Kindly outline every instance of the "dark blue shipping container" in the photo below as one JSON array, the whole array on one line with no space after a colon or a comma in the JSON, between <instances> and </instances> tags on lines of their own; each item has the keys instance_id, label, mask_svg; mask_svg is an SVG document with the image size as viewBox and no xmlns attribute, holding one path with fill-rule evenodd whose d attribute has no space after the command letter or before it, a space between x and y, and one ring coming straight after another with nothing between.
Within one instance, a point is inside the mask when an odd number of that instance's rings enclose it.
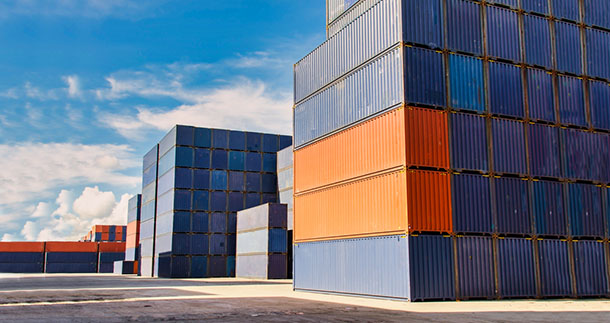
<instances>
[{"instance_id":1,"label":"dark blue shipping container","mask_svg":"<svg viewBox=\"0 0 610 323\"><path fill-rule=\"evenodd\" d=\"M568 297L573 296L569 254L568 247L568 242L564 240L541 240L540 238L537 242L540 272L541 295L544 297Z\"/></svg>"},{"instance_id":2,"label":"dark blue shipping container","mask_svg":"<svg viewBox=\"0 0 610 323\"><path fill-rule=\"evenodd\" d=\"M245 169L245 152L241 151L230 151L229 154L229 170L242 171L246 170Z\"/></svg>"},{"instance_id":3,"label":"dark blue shipping container","mask_svg":"<svg viewBox=\"0 0 610 323\"><path fill-rule=\"evenodd\" d=\"M44 253L38 252L0 252L0 263L42 263L44 260Z\"/></svg>"},{"instance_id":4,"label":"dark blue shipping container","mask_svg":"<svg viewBox=\"0 0 610 323\"><path fill-rule=\"evenodd\" d=\"M210 233L226 233L227 229L226 213L222 213L214 212L216 213L211 213L210 218Z\"/></svg>"},{"instance_id":5,"label":"dark blue shipping container","mask_svg":"<svg viewBox=\"0 0 610 323\"><path fill-rule=\"evenodd\" d=\"M457 267L459 287L458 299L481 298L493 298L496 294L495 287L492 237L462 237L458 236L455 240L457 248Z\"/></svg>"},{"instance_id":6,"label":"dark blue shipping container","mask_svg":"<svg viewBox=\"0 0 610 323\"><path fill-rule=\"evenodd\" d=\"M211 158L211 152L209 149L201 148L196 148L194 151L194 167L201 168L210 168Z\"/></svg>"},{"instance_id":7,"label":"dark blue shipping container","mask_svg":"<svg viewBox=\"0 0 610 323\"><path fill-rule=\"evenodd\" d=\"M458 51L481 55L482 53L482 38L481 15L481 8L480 4L474 2L462 0L447 0L447 29L447 48L454 51Z\"/></svg>"},{"instance_id":8,"label":"dark blue shipping container","mask_svg":"<svg viewBox=\"0 0 610 323\"><path fill-rule=\"evenodd\" d=\"M404 39L405 42L422 44L434 48L442 48L444 43L443 38L443 13L441 0L411 0L408 5L403 7L403 20L402 18Z\"/></svg>"},{"instance_id":9,"label":"dark blue shipping container","mask_svg":"<svg viewBox=\"0 0 610 323\"><path fill-rule=\"evenodd\" d=\"M412 47L406 47L404 51L405 85L405 98L408 103L426 104L436 106L446 106L445 68L442 54L435 51Z\"/></svg>"},{"instance_id":10,"label":"dark blue shipping container","mask_svg":"<svg viewBox=\"0 0 610 323\"><path fill-rule=\"evenodd\" d=\"M602 207L601 188L590 184L570 183L567 187L568 215L569 217L570 233L572 237L595 237L603 238L605 235L604 221L602 211Z\"/></svg>"},{"instance_id":11,"label":"dark blue shipping container","mask_svg":"<svg viewBox=\"0 0 610 323\"><path fill-rule=\"evenodd\" d=\"M0 262L0 273L44 273L42 261L41 263L4 263Z\"/></svg>"},{"instance_id":12,"label":"dark blue shipping container","mask_svg":"<svg viewBox=\"0 0 610 323\"><path fill-rule=\"evenodd\" d=\"M555 22L555 35L556 57L556 68L560 71L579 75L582 74L582 49L580 31L577 25L571 23L561 22Z\"/></svg>"},{"instance_id":13,"label":"dark blue shipping container","mask_svg":"<svg viewBox=\"0 0 610 323\"><path fill-rule=\"evenodd\" d=\"M247 132L246 135L246 149L249 151L260 152L262 147L262 138L261 134Z\"/></svg>"},{"instance_id":14,"label":"dark blue shipping container","mask_svg":"<svg viewBox=\"0 0 610 323\"><path fill-rule=\"evenodd\" d=\"M228 140L229 132L226 130L217 129L213 129L212 132L212 147L215 148L225 149L228 148Z\"/></svg>"},{"instance_id":15,"label":"dark blue shipping container","mask_svg":"<svg viewBox=\"0 0 610 323\"><path fill-rule=\"evenodd\" d=\"M456 109L462 109L483 112L485 111L485 92L483 70L483 63L481 59L462 55L449 54L450 97L451 106Z\"/></svg>"},{"instance_id":16,"label":"dark blue shipping container","mask_svg":"<svg viewBox=\"0 0 610 323\"><path fill-rule=\"evenodd\" d=\"M606 261L606 253L604 243L596 241L573 241L572 246L573 258L575 270L576 290L577 296L605 296L609 295L608 284L608 269Z\"/></svg>"},{"instance_id":17,"label":"dark blue shipping container","mask_svg":"<svg viewBox=\"0 0 610 323\"><path fill-rule=\"evenodd\" d=\"M488 3L505 5L515 9L518 9L519 7L519 0L488 0Z\"/></svg>"},{"instance_id":18,"label":"dark blue shipping container","mask_svg":"<svg viewBox=\"0 0 610 323\"><path fill-rule=\"evenodd\" d=\"M567 76L558 76L557 81L557 86L560 123L568 125L573 125L586 127L587 125L584 94L583 81L578 78Z\"/></svg>"},{"instance_id":19,"label":"dark blue shipping container","mask_svg":"<svg viewBox=\"0 0 610 323\"><path fill-rule=\"evenodd\" d=\"M553 88L553 79L551 73L543 70L527 68L526 72L528 95L529 118L533 120L540 120L552 122L556 122L555 104L555 100Z\"/></svg>"},{"instance_id":20,"label":"dark blue shipping container","mask_svg":"<svg viewBox=\"0 0 610 323\"><path fill-rule=\"evenodd\" d=\"M497 232L501 234L522 234L526 235L531 234L532 230L531 221L529 211L528 182L524 180L516 178L495 178L494 181L496 205L497 223Z\"/></svg>"},{"instance_id":21,"label":"dark blue shipping container","mask_svg":"<svg viewBox=\"0 0 610 323\"><path fill-rule=\"evenodd\" d=\"M528 136L530 168L530 172L532 176L550 177L561 178L559 128L557 127L539 124L530 124L528 127Z\"/></svg>"},{"instance_id":22,"label":"dark blue shipping container","mask_svg":"<svg viewBox=\"0 0 610 323\"><path fill-rule=\"evenodd\" d=\"M125 254L122 252L106 252L102 253L99 253L99 262L112 263L115 261L124 260Z\"/></svg>"},{"instance_id":23,"label":"dark blue shipping container","mask_svg":"<svg viewBox=\"0 0 610 323\"><path fill-rule=\"evenodd\" d=\"M586 33L587 68L587 74L591 76L610 80L610 63L608 59L610 56L610 33L608 32L595 29L586 28Z\"/></svg>"},{"instance_id":24,"label":"dark blue shipping container","mask_svg":"<svg viewBox=\"0 0 610 323\"><path fill-rule=\"evenodd\" d=\"M590 80L588 84L589 86L589 90L590 110L592 126L597 129L610 130L610 84L603 82ZM608 57L610 57L609 53Z\"/></svg>"},{"instance_id":25,"label":"dark blue shipping container","mask_svg":"<svg viewBox=\"0 0 610 323\"><path fill-rule=\"evenodd\" d=\"M269 242L268 251L274 253L288 253L287 246L287 233L286 229L269 229L269 233L268 242Z\"/></svg>"},{"instance_id":26,"label":"dark blue shipping container","mask_svg":"<svg viewBox=\"0 0 610 323\"><path fill-rule=\"evenodd\" d=\"M591 153L588 157L587 163L590 165L589 174L589 178L595 181L607 183L610 182L610 163L607 162L610 160L610 136L605 133L586 133L592 146L591 147Z\"/></svg>"},{"instance_id":27,"label":"dark blue shipping container","mask_svg":"<svg viewBox=\"0 0 610 323\"><path fill-rule=\"evenodd\" d=\"M539 66L547 68L552 68L551 41L551 36L549 20L538 16L525 15L523 18L524 22L524 30L525 62L530 65Z\"/></svg>"},{"instance_id":28,"label":"dark blue shipping container","mask_svg":"<svg viewBox=\"0 0 610 323\"><path fill-rule=\"evenodd\" d=\"M500 238L496 240L497 248L498 292L501 298L528 297L535 297L537 293L533 241L529 239L515 238Z\"/></svg>"},{"instance_id":29,"label":"dark blue shipping container","mask_svg":"<svg viewBox=\"0 0 610 323\"><path fill-rule=\"evenodd\" d=\"M534 213L536 228L536 234L544 236L559 236L563 237L567 236L567 221L566 210L564 206L564 184L559 182L541 181L532 181L532 208Z\"/></svg>"},{"instance_id":30,"label":"dark blue shipping container","mask_svg":"<svg viewBox=\"0 0 610 323\"><path fill-rule=\"evenodd\" d=\"M564 166L564 177L575 180L585 180L589 179L590 170L592 165L588 164L588 157L595 153L592 150L591 136L587 133L583 131L572 129L561 129L562 141L562 162Z\"/></svg>"},{"instance_id":31,"label":"dark blue shipping container","mask_svg":"<svg viewBox=\"0 0 610 323\"><path fill-rule=\"evenodd\" d=\"M211 151L211 168L214 169L227 169L228 167L228 152L225 150L220 150L216 149Z\"/></svg>"},{"instance_id":32,"label":"dark blue shipping container","mask_svg":"<svg viewBox=\"0 0 610 323\"><path fill-rule=\"evenodd\" d=\"M486 120L483 116L469 114L457 113L453 113L449 115L450 131L451 168L461 170L476 170L486 172L489 170L488 156L488 145L486 125Z\"/></svg>"},{"instance_id":33,"label":"dark blue shipping container","mask_svg":"<svg viewBox=\"0 0 610 323\"><path fill-rule=\"evenodd\" d=\"M111 263L99 263L98 265L98 269L97 273L113 273L114 269L114 262L109 262Z\"/></svg>"},{"instance_id":34,"label":"dark blue shipping container","mask_svg":"<svg viewBox=\"0 0 610 323\"><path fill-rule=\"evenodd\" d=\"M46 252L46 262L49 263L97 263L98 259L98 254L95 252Z\"/></svg>"},{"instance_id":35,"label":"dark blue shipping container","mask_svg":"<svg viewBox=\"0 0 610 323\"><path fill-rule=\"evenodd\" d=\"M210 257L209 258L209 268L208 277L224 277L226 276L227 268L227 260L226 256L212 256Z\"/></svg>"},{"instance_id":36,"label":"dark blue shipping container","mask_svg":"<svg viewBox=\"0 0 610 323\"><path fill-rule=\"evenodd\" d=\"M490 180L487 176L464 174L457 174L452 176L451 188L453 223L453 231L457 233L493 233L493 222L491 206L491 197Z\"/></svg>"},{"instance_id":37,"label":"dark blue shipping container","mask_svg":"<svg viewBox=\"0 0 610 323\"><path fill-rule=\"evenodd\" d=\"M492 114L523 118L525 116L524 109L524 101L521 68L514 65L496 62L490 62L488 66L489 76L488 94L489 98L489 109Z\"/></svg>"},{"instance_id":38,"label":"dark blue shipping container","mask_svg":"<svg viewBox=\"0 0 610 323\"><path fill-rule=\"evenodd\" d=\"M246 136L245 132L239 131L229 131L229 142L228 146L230 150L235 150L242 151L246 149Z\"/></svg>"},{"instance_id":39,"label":"dark blue shipping container","mask_svg":"<svg viewBox=\"0 0 610 323\"><path fill-rule=\"evenodd\" d=\"M523 10L530 12L533 12L541 14L548 15L549 13L549 4L548 0L521 0L522 2L522 6Z\"/></svg>"},{"instance_id":40,"label":"dark blue shipping container","mask_svg":"<svg viewBox=\"0 0 610 323\"><path fill-rule=\"evenodd\" d=\"M571 20L576 22L580 21L579 6L579 0L551 0L552 6L552 15L557 18Z\"/></svg>"},{"instance_id":41,"label":"dark blue shipping container","mask_svg":"<svg viewBox=\"0 0 610 323\"><path fill-rule=\"evenodd\" d=\"M584 3L584 19L585 23L589 25L594 26L610 29L610 19L608 19L608 12L610 12L610 3L606 0L585 0Z\"/></svg>"},{"instance_id":42,"label":"dark blue shipping container","mask_svg":"<svg viewBox=\"0 0 610 323\"><path fill-rule=\"evenodd\" d=\"M45 272L48 273L97 273L97 262L91 263L47 263L45 267Z\"/></svg>"},{"instance_id":43,"label":"dark blue shipping container","mask_svg":"<svg viewBox=\"0 0 610 323\"><path fill-rule=\"evenodd\" d=\"M493 170L498 173L508 173L524 175L527 174L526 152L525 145L525 125L523 122L503 119L491 119L493 162Z\"/></svg>"},{"instance_id":44,"label":"dark blue shipping container","mask_svg":"<svg viewBox=\"0 0 610 323\"><path fill-rule=\"evenodd\" d=\"M519 22L517 13L511 10L489 6L486 11L487 19L487 42L488 56L501 58L517 62L521 61L521 46L519 28ZM510 0L512 1L516 3L516 0Z\"/></svg>"}]
</instances>

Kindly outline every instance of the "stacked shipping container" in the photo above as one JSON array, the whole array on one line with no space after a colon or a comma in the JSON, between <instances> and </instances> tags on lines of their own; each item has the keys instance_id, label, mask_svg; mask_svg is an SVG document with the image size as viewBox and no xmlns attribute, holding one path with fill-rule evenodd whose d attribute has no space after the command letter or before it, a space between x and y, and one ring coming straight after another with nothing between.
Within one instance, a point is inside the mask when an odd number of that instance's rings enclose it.
<instances>
[{"instance_id":1,"label":"stacked shipping container","mask_svg":"<svg viewBox=\"0 0 610 323\"><path fill-rule=\"evenodd\" d=\"M607 11L600 1L556 0L548 2L520 1L418 0L362 0L355 4L328 0L328 40L295 65L294 149L295 232L295 288L406 298L414 300L435 299L550 296L574 296L574 289L544 287L578 276L570 270L557 276L547 264L597 261L595 287L580 288L607 293L607 266L602 242L578 254L576 239L592 242L608 238L608 213L610 138L607 132L610 116L610 69L607 61L610 35L598 13ZM438 254L448 271L434 271L434 276L416 276L426 262L417 255ZM425 294L421 285L447 283L434 289L440 293ZM344 268L366 266L368 270L352 271ZM385 273L398 264L407 268ZM377 277L363 284L364 277Z\"/></svg>"},{"instance_id":2,"label":"stacked shipping container","mask_svg":"<svg viewBox=\"0 0 610 323\"><path fill-rule=\"evenodd\" d=\"M96 273L98 269L98 243L92 242L47 242L45 249L45 273Z\"/></svg>"},{"instance_id":3,"label":"stacked shipping container","mask_svg":"<svg viewBox=\"0 0 610 323\"><path fill-rule=\"evenodd\" d=\"M129 200L128 207L127 221L128 223L126 231L126 245L125 249L124 262L114 264L114 273L121 274L138 274L139 261L140 257L140 233L141 203L142 195L138 194Z\"/></svg>"},{"instance_id":4,"label":"stacked shipping container","mask_svg":"<svg viewBox=\"0 0 610 323\"><path fill-rule=\"evenodd\" d=\"M270 202L277 202L276 152L291 145L291 137L278 135L183 126L175 126L144 159L141 235L141 272L143 276L176 277L218 277L235 276L235 255L236 211Z\"/></svg>"},{"instance_id":5,"label":"stacked shipping container","mask_svg":"<svg viewBox=\"0 0 610 323\"><path fill-rule=\"evenodd\" d=\"M126 247L125 242L101 242L98 246L98 273L114 273L114 263L118 261L123 261L125 258Z\"/></svg>"},{"instance_id":6,"label":"stacked shipping container","mask_svg":"<svg viewBox=\"0 0 610 323\"><path fill-rule=\"evenodd\" d=\"M114 225L95 225L82 240L86 242L125 242L126 238L126 226Z\"/></svg>"},{"instance_id":7,"label":"stacked shipping container","mask_svg":"<svg viewBox=\"0 0 610 323\"><path fill-rule=\"evenodd\" d=\"M45 244L44 242L0 242L0 273L44 273Z\"/></svg>"}]
</instances>

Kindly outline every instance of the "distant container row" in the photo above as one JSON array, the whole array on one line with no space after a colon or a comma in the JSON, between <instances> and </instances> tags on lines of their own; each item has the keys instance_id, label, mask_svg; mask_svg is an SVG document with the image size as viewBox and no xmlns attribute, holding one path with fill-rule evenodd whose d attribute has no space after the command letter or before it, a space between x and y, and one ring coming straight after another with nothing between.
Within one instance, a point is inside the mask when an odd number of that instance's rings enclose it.
<instances>
[{"instance_id":1,"label":"distant container row","mask_svg":"<svg viewBox=\"0 0 610 323\"><path fill-rule=\"evenodd\" d=\"M610 296L608 277L610 265L608 255L609 244L598 241L577 241L512 238L504 238L427 235L413 236L392 236L300 243L294 246L295 258L294 285L295 289L398 298L414 301L433 300L456 300L510 298L605 297Z\"/></svg>"},{"instance_id":2,"label":"distant container row","mask_svg":"<svg viewBox=\"0 0 610 323\"><path fill-rule=\"evenodd\" d=\"M294 109L294 119L295 145L297 149L307 144L390 108L406 104L420 105L481 114L488 114L522 120L528 120L586 129L610 130L610 83L557 74L534 68L527 68L499 62L488 62L472 57L450 53L442 53L421 48L400 46L395 48L296 105Z\"/></svg>"},{"instance_id":3,"label":"distant container row","mask_svg":"<svg viewBox=\"0 0 610 323\"><path fill-rule=\"evenodd\" d=\"M0 242L0 272L23 273L112 273L115 260L124 260L125 252L125 243L112 242Z\"/></svg>"},{"instance_id":4,"label":"distant container row","mask_svg":"<svg viewBox=\"0 0 610 323\"><path fill-rule=\"evenodd\" d=\"M126 226L114 225L96 225L80 240L87 242L125 242L127 234L126 230Z\"/></svg>"},{"instance_id":5,"label":"distant container row","mask_svg":"<svg viewBox=\"0 0 610 323\"><path fill-rule=\"evenodd\" d=\"M521 9L527 13L548 16L558 19L578 22L582 22L587 25L603 28L610 29L610 22L607 18L606 14L610 9L610 4L605 0L509 0L487 0L488 4L506 6L512 9ZM327 0L327 32L329 38L354 20L364 12L382 0ZM431 7L435 5L434 1L429 1Z\"/></svg>"},{"instance_id":6,"label":"distant container row","mask_svg":"<svg viewBox=\"0 0 610 323\"><path fill-rule=\"evenodd\" d=\"M449 51L542 67L576 75L597 77L610 80L610 64L607 59L610 54L610 32L593 28L585 28L574 23L550 19L533 15L521 14L515 10L485 5L467 0L410 0L402 4L403 0L381 0L373 5L295 65L295 102L297 103L398 43L405 43L435 49L445 49ZM608 11L606 3L606 11L599 13L605 22L610 21L603 15ZM571 0L578 6L578 0Z\"/></svg>"}]
</instances>

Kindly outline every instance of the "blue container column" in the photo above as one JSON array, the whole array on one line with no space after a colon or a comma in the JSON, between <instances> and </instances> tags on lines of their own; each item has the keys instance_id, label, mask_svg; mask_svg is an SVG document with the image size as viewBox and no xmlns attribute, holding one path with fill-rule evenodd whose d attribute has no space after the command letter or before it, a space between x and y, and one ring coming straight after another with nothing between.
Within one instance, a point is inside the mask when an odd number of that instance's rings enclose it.
<instances>
[{"instance_id":1,"label":"blue container column","mask_svg":"<svg viewBox=\"0 0 610 323\"><path fill-rule=\"evenodd\" d=\"M467 110L481 113L485 112L485 91L483 71L483 64L482 60L474 57L454 54L449 54L450 103L452 108L460 110Z\"/></svg>"},{"instance_id":2,"label":"blue container column","mask_svg":"<svg viewBox=\"0 0 610 323\"><path fill-rule=\"evenodd\" d=\"M492 237L462 237L458 236L455 240L457 248L457 266L459 287L458 298L461 299L484 298L489 299L494 298L496 294L494 278L494 263L492 241Z\"/></svg>"},{"instance_id":3,"label":"blue container column","mask_svg":"<svg viewBox=\"0 0 610 323\"><path fill-rule=\"evenodd\" d=\"M498 280L498 292L501 298L533 297L537 296L536 279L536 272L534 254L534 247L532 239L512 238L499 238L496 240L497 256Z\"/></svg>"},{"instance_id":4,"label":"blue container column","mask_svg":"<svg viewBox=\"0 0 610 323\"><path fill-rule=\"evenodd\" d=\"M608 288L608 268L606 260L606 254L603 242L595 241L575 241L571 243L575 270L576 288L576 292L577 296L583 296L587 297L594 296L608 296L610 292Z\"/></svg>"}]
</instances>

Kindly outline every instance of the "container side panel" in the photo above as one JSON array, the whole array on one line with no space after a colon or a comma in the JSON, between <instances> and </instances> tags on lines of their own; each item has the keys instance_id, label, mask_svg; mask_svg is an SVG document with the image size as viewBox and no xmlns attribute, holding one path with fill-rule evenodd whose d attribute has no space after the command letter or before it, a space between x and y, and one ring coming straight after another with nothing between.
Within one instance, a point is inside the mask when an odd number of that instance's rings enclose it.
<instances>
[{"instance_id":1,"label":"container side panel","mask_svg":"<svg viewBox=\"0 0 610 323\"><path fill-rule=\"evenodd\" d=\"M452 210L453 216L454 232L461 233L493 233L493 223L491 205L491 199L490 178L479 175L459 174L457 175L452 175L452 190L451 194L452 200Z\"/></svg>"},{"instance_id":2,"label":"container side panel","mask_svg":"<svg viewBox=\"0 0 610 323\"><path fill-rule=\"evenodd\" d=\"M457 264L459 287L459 293L458 298L462 299L475 298L492 298L495 294L492 237L457 237L455 240L457 247Z\"/></svg>"},{"instance_id":3,"label":"container side panel","mask_svg":"<svg viewBox=\"0 0 610 323\"><path fill-rule=\"evenodd\" d=\"M536 290L536 284L534 254L533 241L528 239L514 238L497 239L497 249L498 287L500 296L504 298L521 297L535 297L537 293Z\"/></svg>"}]
</instances>

